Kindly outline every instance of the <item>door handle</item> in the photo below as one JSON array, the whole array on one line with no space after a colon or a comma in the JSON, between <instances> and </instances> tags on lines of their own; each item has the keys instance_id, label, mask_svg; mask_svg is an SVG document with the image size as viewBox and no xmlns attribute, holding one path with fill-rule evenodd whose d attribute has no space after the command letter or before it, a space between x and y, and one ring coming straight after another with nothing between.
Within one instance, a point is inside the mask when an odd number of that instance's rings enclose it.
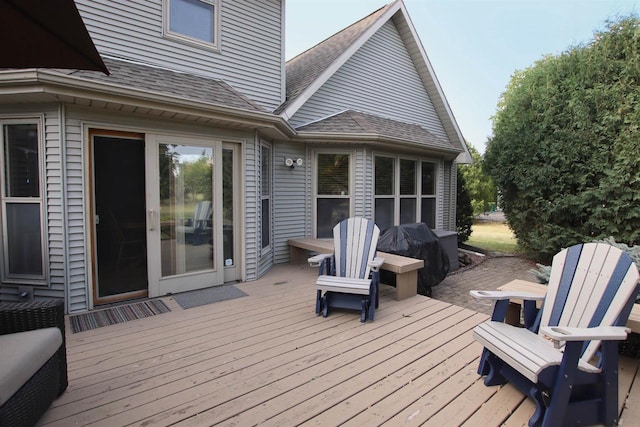
<instances>
[{"instance_id":1,"label":"door handle","mask_svg":"<svg viewBox=\"0 0 640 427\"><path fill-rule=\"evenodd\" d=\"M149 230L151 231L155 230L158 226L157 220L158 218L158 213L154 210L149 208L148 213L148 220Z\"/></svg>"}]
</instances>

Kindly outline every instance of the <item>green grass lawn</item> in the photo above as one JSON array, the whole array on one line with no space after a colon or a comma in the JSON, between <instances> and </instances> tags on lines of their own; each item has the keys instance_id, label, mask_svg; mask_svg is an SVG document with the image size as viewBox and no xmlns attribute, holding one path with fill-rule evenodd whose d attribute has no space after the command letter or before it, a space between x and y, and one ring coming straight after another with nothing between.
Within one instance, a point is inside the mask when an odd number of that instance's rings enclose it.
<instances>
[{"instance_id":1,"label":"green grass lawn","mask_svg":"<svg viewBox=\"0 0 640 427\"><path fill-rule=\"evenodd\" d=\"M472 227L472 234L466 244L480 248L489 251L507 253L514 253L518 251L517 242L513 233L506 223L482 221L474 223Z\"/></svg>"}]
</instances>

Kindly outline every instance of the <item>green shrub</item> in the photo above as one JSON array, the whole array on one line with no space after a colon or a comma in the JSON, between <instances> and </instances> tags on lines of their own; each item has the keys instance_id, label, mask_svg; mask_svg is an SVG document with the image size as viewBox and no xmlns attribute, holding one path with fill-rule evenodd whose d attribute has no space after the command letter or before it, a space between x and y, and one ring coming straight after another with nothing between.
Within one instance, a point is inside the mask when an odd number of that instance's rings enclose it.
<instances>
[{"instance_id":1,"label":"green shrub","mask_svg":"<svg viewBox=\"0 0 640 427\"><path fill-rule=\"evenodd\" d=\"M640 243L640 127L640 21L634 16L607 23L606 31L596 33L591 43L572 48L557 56L547 56L531 67L514 75L500 101L493 125L493 137L489 140L484 158L485 168L500 189L502 207L521 248L529 255L545 263L562 248L578 243L614 236L617 241L632 245Z\"/></svg>"}]
</instances>

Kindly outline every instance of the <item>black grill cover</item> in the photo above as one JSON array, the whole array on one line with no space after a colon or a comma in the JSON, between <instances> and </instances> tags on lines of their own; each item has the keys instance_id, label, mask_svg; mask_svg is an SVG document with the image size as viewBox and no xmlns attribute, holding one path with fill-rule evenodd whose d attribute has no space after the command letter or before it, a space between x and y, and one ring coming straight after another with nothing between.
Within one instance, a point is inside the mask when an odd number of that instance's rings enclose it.
<instances>
[{"instance_id":1,"label":"black grill cover","mask_svg":"<svg viewBox=\"0 0 640 427\"><path fill-rule=\"evenodd\" d=\"M450 266L449 259L442 247L436 234L424 223L415 223L396 226L390 228L381 233L378 241L377 250L383 252L424 260L424 267L418 271L418 293L430 297L432 293L432 287L440 283L448 274ZM395 286L395 274L385 270L380 271L380 282Z\"/></svg>"}]
</instances>

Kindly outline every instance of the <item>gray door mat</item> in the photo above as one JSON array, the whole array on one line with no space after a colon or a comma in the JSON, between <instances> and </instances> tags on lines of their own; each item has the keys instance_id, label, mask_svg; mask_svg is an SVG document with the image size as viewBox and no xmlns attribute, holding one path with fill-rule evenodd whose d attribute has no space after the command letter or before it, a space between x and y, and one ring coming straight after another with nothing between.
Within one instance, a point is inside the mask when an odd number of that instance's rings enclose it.
<instances>
[{"instance_id":1,"label":"gray door mat","mask_svg":"<svg viewBox=\"0 0 640 427\"><path fill-rule=\"evenodd\" d=\"M173 295L174 300L184 309L196 307L212 303L243 297L249 295L232 285L222 285L198 290L181 293Z\"/></svg>"}]
</instances>

